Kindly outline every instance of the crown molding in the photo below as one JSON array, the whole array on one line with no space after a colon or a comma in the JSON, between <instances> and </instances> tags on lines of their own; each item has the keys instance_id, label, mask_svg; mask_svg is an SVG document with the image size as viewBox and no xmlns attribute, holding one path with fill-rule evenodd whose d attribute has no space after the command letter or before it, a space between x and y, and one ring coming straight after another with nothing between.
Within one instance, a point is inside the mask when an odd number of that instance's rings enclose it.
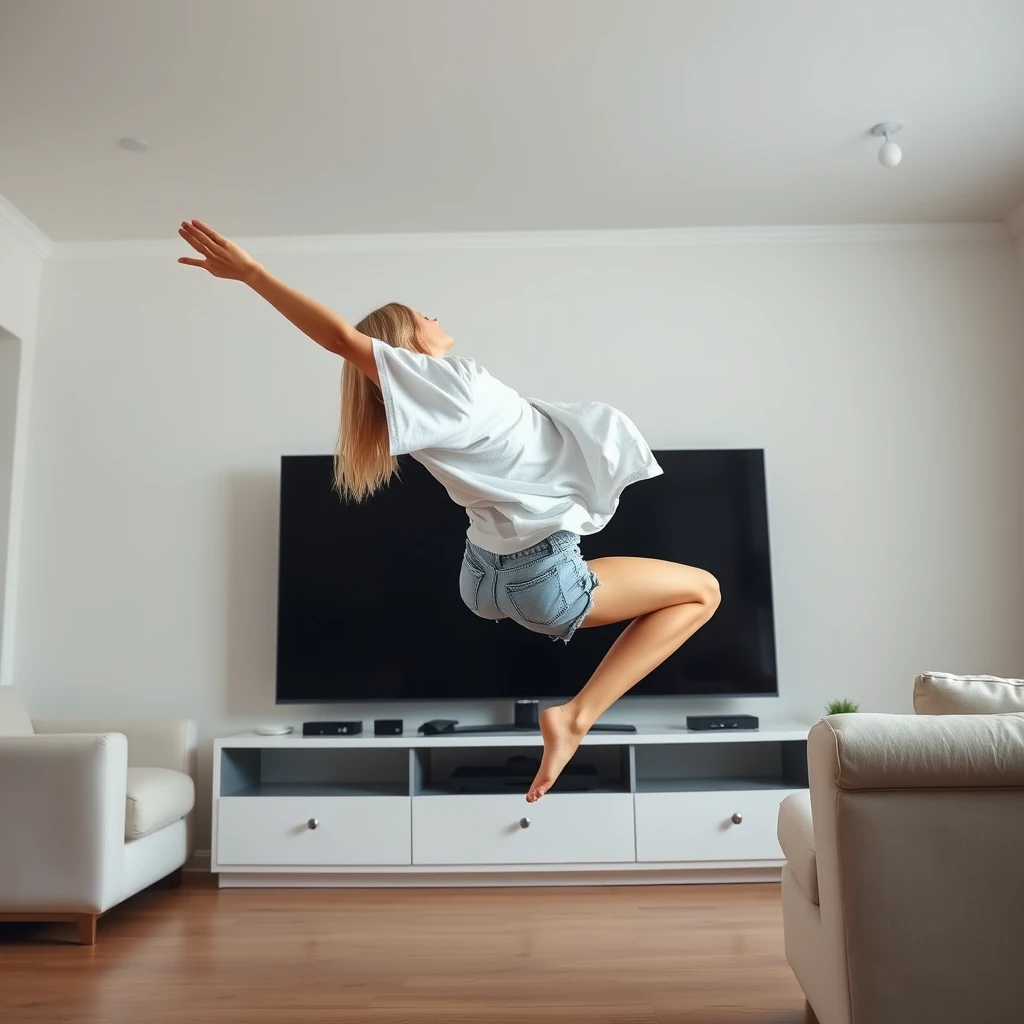
<instances>
[{"instance_id":1,"label":"crown molding","mask_svg":"<svg viewBox=\"0 0 1024 1024\"><path fill-rule=\"evenodd\" d=\"M0 194L0 226L10 231L17 239L25 244L37 255L41 258L46 258L52 254L53 244L46 234L41 230L4 197Z\"/></svg>"},{"instance_id":2,"label":"crown molding","mask_svg":"<svg viewBox=\"0 0 1024 1024\"><path fill-rule=\"evenodd\" d=\"M1012 239L1016 239L1024 236L1024 201L1007 217L1005 224Z\"/></svg>"},{"instance_id":3,"label":"crown molding","mask_svg":"<svg viewBox=\"0 0 1024 1024\"><path fill-rule=\"evenodd\" d=\"M336 253L465 250L501 250L683 247L717 245L797 244L813 243L1006 241L1008 224L994 223L958 223L688 228L678 229L520 232L491 232L299 236L239 238L239 244L255 255L314 255ZM177 239L54 243L49 257L62 260L147 258L162 259L179 256L188 249Z\"/></svg>"}]
</instances>

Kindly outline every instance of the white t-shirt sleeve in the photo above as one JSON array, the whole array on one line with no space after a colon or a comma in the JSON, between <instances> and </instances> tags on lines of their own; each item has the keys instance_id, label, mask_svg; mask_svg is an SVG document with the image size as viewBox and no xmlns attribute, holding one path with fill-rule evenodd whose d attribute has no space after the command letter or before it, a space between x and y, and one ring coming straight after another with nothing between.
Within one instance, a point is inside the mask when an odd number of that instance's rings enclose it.
<instances>
[{"instance_id":1,"label":"white t-shirt sleeve","mask_svg":"<svg viewBox=\"0 0 1024 1024\"><path fill-rule=\"evenodd\" d=\"M432 448L457 448L469 443L472 435L473 389L472 376L461 362L396 348L374 339L373 348L388 425L390 454L397 456Z\"/></svg>"}]
</instances>

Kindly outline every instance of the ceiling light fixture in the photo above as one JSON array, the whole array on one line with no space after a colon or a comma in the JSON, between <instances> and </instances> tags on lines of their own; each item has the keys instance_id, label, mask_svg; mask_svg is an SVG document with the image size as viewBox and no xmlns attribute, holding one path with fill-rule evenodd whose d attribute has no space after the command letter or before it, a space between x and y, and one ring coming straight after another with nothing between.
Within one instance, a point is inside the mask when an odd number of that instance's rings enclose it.
<instances>
[{"instance_id":1,"label":"ceiling light fixture","mask_svg":"<svg viewBox=\"0 0 1024 1024\"><path fill-rule=\"evenodd\" d=\"M896 121L886 121L875 125L870 132L875 136L881 137L885 140L878 153L879 162L885 167L894 168L902 161L902 151L899 145L890 140L890 136L900 132L904 126L902 122Z\"/></svg>"},{"instance_id":2,"label":"ceiling light fixture","mask_svg":"<svg viewBox=\"0 0 1024 1024\"><path fill-rule=\"evenodd\" d=\"M145 141L137 137L131 136L123 137L119 142L119 146L124 150L135 153L145 153L149 148L149 144Z\"/></svg>"}]
</instances>

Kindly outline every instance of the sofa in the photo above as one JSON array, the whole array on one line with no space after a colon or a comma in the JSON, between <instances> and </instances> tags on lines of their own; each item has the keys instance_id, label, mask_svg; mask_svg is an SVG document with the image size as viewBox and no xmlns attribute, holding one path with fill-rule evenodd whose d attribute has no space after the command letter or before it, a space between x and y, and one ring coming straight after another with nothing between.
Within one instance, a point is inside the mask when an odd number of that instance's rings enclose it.
<instances>
[{"instance_id":1,"label":"sofa","mask_svg":"<svg viewBox=\"0 0 1024 1024\"><path fill-rule=\"evenodd\" d=\"M31 720L13 687L0 685L0 921L71 921L77 924L80 942L92 945L96 940L98 918L116 905L164 878L176 883L192 852L192 816L195 799L197 724L190 719Z\"/></svg>"},{"instance_id":2,"label":"sofa","mask_svg":"<svg viewBox=\"0 0 1024 1024\"><path fill-rule=\"evenodd\" d=\"M811 730L808 743L809 790L787 797L780 809L777 834L786 859L782 882L786 956L808 1000L808 1018L826 1024L997 1024L1024 1019L1024 984L1017 957L1024 923L1024 682L984 676L962 677L930 672L915 680L915 715L848 714L827 717Z\"/></svg>"}]
</instances>

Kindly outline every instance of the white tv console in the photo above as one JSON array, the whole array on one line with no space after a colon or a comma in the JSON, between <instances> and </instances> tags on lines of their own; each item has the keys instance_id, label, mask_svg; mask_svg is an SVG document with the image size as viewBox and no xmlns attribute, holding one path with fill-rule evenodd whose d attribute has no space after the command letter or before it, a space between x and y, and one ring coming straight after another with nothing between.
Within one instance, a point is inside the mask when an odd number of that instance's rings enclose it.
<instances>
[{"instance_id":1,"label":"white tv console","mask_svg":"<svg viewBox=\"0 0 1024 1024\"><path fill-rule=\"evenodd\" d=\"M517 755L540 756L541 737L533 733L273 738L249 733L216 740L214 748L212 869L222 886L413 886L643 883L673 881L777 881L784 861L776 838L777 808L784 796L806 786L806 726L794 725L755 731L691 732L684 728L589 734L575 760L598 768L597 788L583 792L553 791L535 805L526 804L523 791L461 792L451 773L458 765L496 766Z\"/></svg>"}]
</instances>

